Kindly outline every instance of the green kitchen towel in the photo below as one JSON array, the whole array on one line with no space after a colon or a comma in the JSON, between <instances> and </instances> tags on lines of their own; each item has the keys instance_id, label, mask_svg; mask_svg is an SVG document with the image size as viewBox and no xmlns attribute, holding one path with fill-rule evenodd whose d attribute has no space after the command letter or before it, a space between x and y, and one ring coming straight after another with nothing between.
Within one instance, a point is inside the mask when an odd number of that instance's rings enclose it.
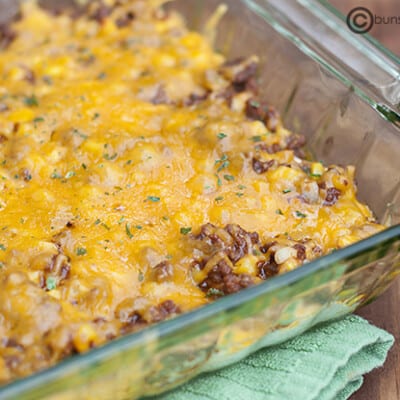
<instances>
[{"instance_id":1,"label":"green kitchen towel","mask_svg":"<svg viewBox=\"0 0 400 400\"><path fill-rule=\"evenodd\" d=\"M363 319L353 315L340 320L323 324L297 337L279 345L261 350L238 363L218 371L205 374L170 392L153 398L159 400L343 400L348 398L363 384L363 375L378 367L383 365L389 350L395 341L389 333L371 325Z\"/></svg>"}]
</instances>

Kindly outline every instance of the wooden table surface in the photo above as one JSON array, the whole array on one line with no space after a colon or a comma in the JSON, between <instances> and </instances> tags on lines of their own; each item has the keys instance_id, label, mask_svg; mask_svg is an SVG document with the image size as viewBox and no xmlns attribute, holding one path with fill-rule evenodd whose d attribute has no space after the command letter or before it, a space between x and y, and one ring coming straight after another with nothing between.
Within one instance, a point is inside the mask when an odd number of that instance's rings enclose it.
<instances>
[{"instance_id":1,"label":"wooden table surface","mask_svg":"<svg viewBox=\"0 0 400 400\"><path fill-rule=\"evenodd\" d=\"M382 295L377 301L359 310L358 314L377 326L382 328L393 334L396 340L395 344L391 350L384 366L367 375L361 389L351 397L351 400L400 400L400 279L398 279L387 292ZM400 16L400 0L331 0L331 3L346 15L353 8L359 6L367 7L373 14L384 16ZM395 54L400 56L400 25L385 25L383 24L374 26L370 33L373 36L381 42Z\"/></svg>"}]
</instances>

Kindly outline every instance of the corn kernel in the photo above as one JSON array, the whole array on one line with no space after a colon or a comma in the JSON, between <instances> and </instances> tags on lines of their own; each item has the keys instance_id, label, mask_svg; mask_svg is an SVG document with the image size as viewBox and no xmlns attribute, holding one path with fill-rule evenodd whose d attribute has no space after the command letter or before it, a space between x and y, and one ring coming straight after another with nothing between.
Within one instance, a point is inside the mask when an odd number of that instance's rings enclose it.
<instances>
[{"instance_id":1,"label":"corn kernel","mask_svg":"<svg viewBox=\"0 0 400 400\"><path fill-rule=\"evenodd\" d=\"M352 235L346 235L338 238L337 243L339 247L345 247L350 245L354 243L360 239L356 236Z\"/></svg>"},{"instance_id":2,"label":"corn kernel","mask_svg":"<svg viewBox=\"0 0 400 400\"><path fill-rule=\"evenodd\" d=\"M79 328L74 337L73 340L75 347L79 352L84 352L90 349L98 340L98 336L96 332L92 326L88 324L82 324ZM55 291L49 292L51 293Z\"/></svg>"},{"instance_id":3,"label":"corn kernel","mask_svg":"<svg viewBox=\"0 0 400 400\"><path fill-rule=\"evenodd\" d=\"M48 295L54 298L59 300L60 298L61 300L61 292L58 290L52 290L46 293L48 294Z\"/></svg>"},{"instance_id":4,"label":"corn kernel","mask_svg":"<svg viewBox=\"0 0 400 400\"><path fill-rule=\"evenodd\" d=\"M283 181L290 182L295 182L305 174L301 171L297 170L296 169L284 166L279 166L276 170L269 172L270 181L275 181L275 183L278 183Z\"/></svg>"},{"instance_id":5,"label":"corn kernel","mask_svg":"<svg viewBox=\"0 0 400 400\"><path fill-rule=\"evenodd\" d=\"M13 112L9 115L9 119L13 122L18 122L22 123L31 121L34 119L35 115L34 111L32 109L24 107L17 110Z\"/></svg>"},{"instance_id":6,"label":"corn kernel","mask_svg":"<svg viewBox=\"0 0 400 400\"><path fill-rule=\"evenodd\" d=\"M293 270L297 267L299 263L293 258L291 258L281 265L280 266L280 273L285 273Z\"/></svg>"},{"instance_id":7,"label":"corn kernel","mask_svg":"<svg viewBox=\"0 0 400 400\"><path fill-rule=\"evenodd\" d=\"M322 176L324 172L324 166L320 163L312 163L311 168L311 174L314 176L319 177L317 176Z\"/></svg>"},{"instance_id":8,"label":"corn kernel","mask_svg":"<svg viewBox=\"0 0 400 400\"><path fill-rule=\"evenodd\" d=\"M258 258L252 255L247 255L237 262L235 266L235 272L239 274L242 274L257 275L257 266Z\"/></svg>"},{"instance_id":9,"label":"corn kernel","mask_svg":"<svg viewBox=\"0 0 400 400\"><path fill-rule=\"evenodd\" d=\"M14 67L9 70L8 75L11 80L18 81L23 80L25 77L25 72L22 68Z\"/></svg>"}]
</instances>

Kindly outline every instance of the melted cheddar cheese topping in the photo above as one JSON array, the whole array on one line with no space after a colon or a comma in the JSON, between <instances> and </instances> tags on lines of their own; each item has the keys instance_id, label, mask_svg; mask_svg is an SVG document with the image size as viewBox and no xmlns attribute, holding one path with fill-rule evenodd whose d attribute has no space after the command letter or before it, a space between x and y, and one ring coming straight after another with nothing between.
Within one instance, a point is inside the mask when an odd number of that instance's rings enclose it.
<instances>
[{"instance_id":1,"label":"melted cheddar cheese topping","mask_svg":"<svg viewBox=\"0 0 400 400\"><path fill-rule=\"evenodd\" d=\"M74 352L82 352L118 336L191 309L264 280L379 231L370 210L356 199L353 167L328 166L305 160L302 152L303 138L284 129L276 111L263 103L257 96L257 57L227 62L201 34L188 30L179 14L161 10L158 2L135 0L122 5L91 5L82 16L52 15L28 1L23 7L22 18L2 32L0 62L0 382L24 376L51 365Z\"/></svg>"}]
</instances>

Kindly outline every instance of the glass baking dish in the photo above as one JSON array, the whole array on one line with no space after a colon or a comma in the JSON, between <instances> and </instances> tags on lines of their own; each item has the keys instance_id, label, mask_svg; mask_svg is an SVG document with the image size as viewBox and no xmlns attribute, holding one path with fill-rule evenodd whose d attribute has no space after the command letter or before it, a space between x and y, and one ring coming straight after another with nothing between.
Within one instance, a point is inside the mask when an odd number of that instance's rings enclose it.
<instances>
[{"instance_id":1,"label":"glass baking dish","mask_svg":"<svg viewBox=\"0 0 400 400\"><path fill-rule=\"evenodd\" d=\"M320 322L339 317L372 300L383 291L400 271L400 118L399 114L400 100L399 60L368 36L355 35L347 27L342 17L325 2L313 0L225 0L228 10L218 27L216 47L230 58L255 54L261 58L261 86L265 99L280 110L288 127L307 136L310 150L315 158L326 163L352 164L356 166L361 199L370 205L380 221L388 226L386 230L372 237L309 263L300 268L186 314L122 338L82 355L72 357L45 371L0 388L0 399L9 399L133 399L166 391L205 371L213 370L237 361L260 348L284 341ZM183 13L192 28L201 30L222 0L176 0L168 6ZM0 16L10 10L0 8ZM10 7L14 2L2 1Z\"/></svg>"}]
</instances>

